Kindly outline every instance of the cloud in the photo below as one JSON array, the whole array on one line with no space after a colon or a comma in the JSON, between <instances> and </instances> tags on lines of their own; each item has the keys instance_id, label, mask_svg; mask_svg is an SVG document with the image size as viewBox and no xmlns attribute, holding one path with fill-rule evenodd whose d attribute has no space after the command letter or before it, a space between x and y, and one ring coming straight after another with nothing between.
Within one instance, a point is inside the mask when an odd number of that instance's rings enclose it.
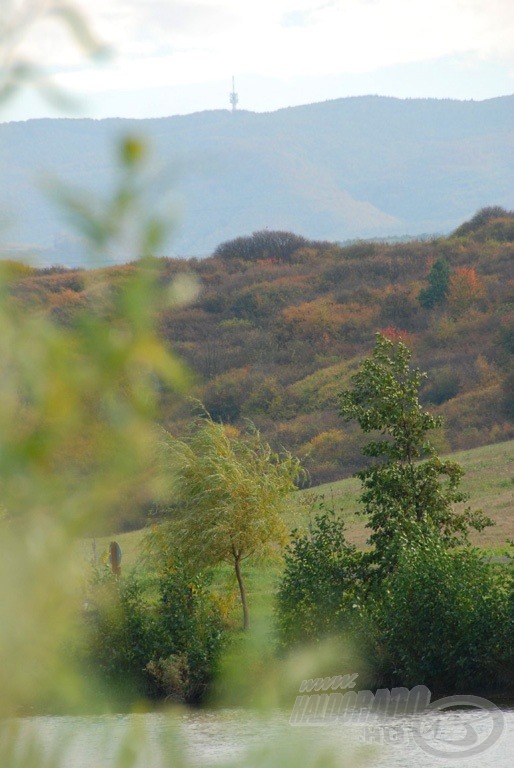
<instances>
[{"instance_id":1,"label":"cloud","mask_svg":"<svg viewBox=\"0 0 514 768\"><path fill-rule=\"evenodd\" d=\"M62 79L68 87L86 90L122 90L134 84L165 85L184 84L247 74L284 78L371 72L380 68L462 55L474 57L478 60L502 60L514 66L514 2L510 0L326 0L197 0L77 0L99 37L112 45L118 54L104 70L96 72L84 65L74 46L55 22L42 23L26 43L38 61L69 70Z\"/></svg>"},{"instance_id":2,"label":"cloud","mask_svg":"<svg viewBox=\"0 0 514 768\"><path fill-rule=\"evenodd\" d=\"M127 55L143 49L149 53L153 47L207 48L220 53L227 51L242 56L245 67L251 66L256 71L270 57L278 64L280 58L289 59L293 68L302 60L312 62L318 56L326 58L324 50L329 46L338 44L338 57L327 57L331 67L337 66L340 71L368 60L391 64L411 58L447 55L471 50L482 56L514 56L514 3L510 0L335 0L317 3L307 0L205 0L172 3L168 0L110 0L88 0L87 5L93 18L97 18L99 26Z\"/></svg>"},{"instance_id":3,"label":"cloud","mask_svg":"<svg viewBox=\"0 0 514 768\"><path fill-rule=\"evenodd\" d=\"M284 14L280 22L281 26L286 27L303 27L308 26L311 18L311 14L308 11L294 10Z\"/></svg>"}]
</instances>

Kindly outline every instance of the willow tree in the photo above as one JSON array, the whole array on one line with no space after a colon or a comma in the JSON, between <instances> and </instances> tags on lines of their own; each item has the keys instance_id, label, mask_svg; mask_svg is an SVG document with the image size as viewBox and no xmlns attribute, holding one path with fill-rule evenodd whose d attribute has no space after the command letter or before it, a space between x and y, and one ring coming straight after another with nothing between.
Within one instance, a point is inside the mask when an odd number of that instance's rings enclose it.
<instances>
[{"instance_id":1,"label":"willow tree","mask_svg":"<svg viewBox=\"0 0 514 768\"><path fill-rule=\"evenodd\" d=\"M295 487L295 482L302 472L299 461L288 453L278 454L265 442L254 427L241 434L238 430L213 421L207 414L195 419L187 436L182 440L166 434L164 444L166 462L174 474L173 491L179 510L171 521L169 533L184 562L200 570L226 562L230 563L234 568L241 599L244 630L249 627L249 615L246 589L242 569L243 562L251 558L262 558L272 553L275 544L285 544L286 530L282 517L288 498Z\"/></svg>"}]
</instances>

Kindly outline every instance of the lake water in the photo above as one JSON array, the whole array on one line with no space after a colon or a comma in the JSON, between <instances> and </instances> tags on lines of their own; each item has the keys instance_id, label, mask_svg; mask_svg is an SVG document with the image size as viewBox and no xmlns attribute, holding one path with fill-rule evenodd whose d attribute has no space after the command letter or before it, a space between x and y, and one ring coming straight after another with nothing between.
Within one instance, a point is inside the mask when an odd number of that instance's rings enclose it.
<instances>
[{"instance_id":1,"label":"lake water","mask_svg":"<svg viewBox=\"0 0 514 768\"><path fill-rule=\"evenodd\" d=\"M12 739L13 752L30 755L30 751L60 768L116 768L123 763L121 753L135 756L130 765L139 768L178 768L182 766L245 766L275 768L300 768L315 764L314 754L332 752L338 757L335 762L320 761L316 766L368 766L380 768L428 768L453 766L467 768L511 768L514 764L514 708L502 708L493 726L489 714L480 710L455 710L392 718L384 725L291 726L285 713L274 713L273 717L232 710L89 717L33 717L10 722L1 739ZM33 763L27 758L27 765L43 765L42 758Z\"/></svg>"}]
</instances>

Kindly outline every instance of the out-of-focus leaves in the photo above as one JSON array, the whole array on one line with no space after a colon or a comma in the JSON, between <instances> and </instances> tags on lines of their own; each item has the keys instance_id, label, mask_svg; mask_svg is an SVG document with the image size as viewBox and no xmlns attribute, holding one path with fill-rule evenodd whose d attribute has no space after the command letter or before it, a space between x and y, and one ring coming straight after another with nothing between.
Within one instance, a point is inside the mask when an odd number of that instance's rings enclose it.
<instances>
[{"instance_id":1,"label":"out-of-focus leaves","mask_svg":"<svg viewBox=\"0 0 514 768\"><path fill-rule=\"evenodd\" d=\"M122 140L120 148L120 155L122 163L128 167L139 165L144 158L146 153L146 149L144 141L135 137L127 137Z\"/></svg>"},{"instance_id":2,"label":"out-of-focus leaves","mask_svg":"<svg viewBox=\"0 0 514 768\"><path fill-rule=\"evenodd\" d=\"M7 291L0 291L0 502L5 512L0 524L0 690L0 714L13 715L19 710L78 709L92 699L75 665L73 647L80 641L80 612L83 566L74 555L76 538L109 525L109 516L122 508L149 502L157 494L160 481L154 466L158 432L156 422L158 400L164 390L181 390L187 382L186 370L161 342L154 324L158 307L169 304L170 288L160 280L159 261L141 259L119 290L101 296L98 304L92 299L68 328L32 311L19 311L11 304ZM91 247L112 248L116 238L123 235L127 216L138 244L147 240L146 230L167 229L154 214L147 225L139 175L143 169L143 146L136 142L119 172L120 181L100 215L77 194L67 196L68 203ZM181 294L180 284L175 285L175 299ZM4 270L7 286L11 272Z\"/></svg>"},{"instance_id":3,"label":"out-of-focus leaves","mask_svg":"<svg viewBox=\"0 0 514 768\"><path fill-rule=\"evenodd\" d=\"M94 33L85 15L74 5L68 2L56 1L50 7L48 13L61 19L78 44L87 55L100 59L109 54L109 48L100 42Z\"/></svg>"},{"instance_id":4,"label":"out-of-focus leaves","mask_svg":"<svg viewBox=\"0 0 514 768\"><path fill-rule=\"evenodd\" d=\"M49 179L46 183L46 190L59 206L68 220L83 239L90 265L109 262L130 261L156 255L165 242L175 222L168 191L163 184L165 174L150 161L148 146L141 138L129 135L122 139L118 147L117 156L118 162L117 177L113 192L108 198L104 199L73 189L57 180Z\"/></svg>"},{"instance_id":5,"label":"out-of-focus leaves","mask_svg":"<svg viewBox=\"0 0 514 768\"><path fill-rule=\"evenodd\" d=\"M79 105L72 96L56 86L44 65L31 59L20 49L20 45L31 29L37 26L43 19L54 17L60 21L85 56L100 62L110 54L109 48L98 39L86 17L74 3L63 0L3 0L0 21L0 104L14 97L20 89L29 86L35 88L44 98L58 108L74 109Z\"/></svg>"}]
</instances>

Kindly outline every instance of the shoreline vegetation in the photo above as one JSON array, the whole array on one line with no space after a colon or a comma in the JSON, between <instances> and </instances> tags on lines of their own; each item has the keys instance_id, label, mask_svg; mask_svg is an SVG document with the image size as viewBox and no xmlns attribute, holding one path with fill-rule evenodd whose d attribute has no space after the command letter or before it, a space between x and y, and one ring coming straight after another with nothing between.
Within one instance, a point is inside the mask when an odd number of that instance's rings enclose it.
<instances>
[{"instance_id":1,"label":"shoreline vegetation","mask_svg":"<svg viewBox=\"0 0 514 768\"><path fill-rule=\"evenodd\" d=\"M465 471L454 459L440 459L426 435L442 424L421 407L418 397L424 374L410 365L411 353L404 344L377 334L375 349L351 379L352 387L341 392L342 416L358 419L364 432L373 438L363 450L378 460L360 472L360 511L372 532L365 549L350 543L343 517L331 497L298 490L294 494L273 475L275 505L280 496L303 500L303 526L298 527L298 509L288 514L296 523L284 551L284 570L276 566L274 588L261 594L259 623L269 633L260 650L273 666L298 647L339 638L361 650L357 669L367 669L366 684L372 688L425 684L438 695L458 693L495 693L507 696L512 687L514 666L513 627L514 561L506 546L504 557L486 557L469 543L469 531L474 528L479 536L495 524L488 516L467 506L468 494L460 488ZM121 619L115 628L97 605L94 622L96 650L91 659L113 684L129 678L141 693L152 680L148 695L200 704L215 684L219 661L243 642L249 626L246 589L241 592L245 631L240 636L233 618L238 602L233 584L223 579L219 564L239 548L251 544L246 556L253 555L252 514L257 522L264 513L253 501L265 491L267 480L257 488L255 455L281 466L257 432L247 434L211 421L205 413L193 426L190 442L176 444L181 456L172 463L176 469L174 503L168 511L169 521L157 523L143 535L142 545L152 560L153 585L148 592L148 571L129 573L126 582L110 577L106 562L101 580L108 585ZM253 604L252 581L270 575L270 549L262 562L248 574L248 602ZM285 542L278 520L266 532L267 541ZM199 647L191 639L201 627L208 630ZM197 658L206 664L198 685L190 681L198 673ZM127 663L127 657L134 646L147 650ZM186 490L185 507L178 506L177 488ZM125 651L113 662L113 647L125 644ZM205 504L204 525L188 510L199 512ZM209 556L191 557L201 546ZM111 633L101 634L106 621ZM177 626L188 629L178 637ZM241 664L250 661L242 651Z\"/></svg>"}]
</instances>

